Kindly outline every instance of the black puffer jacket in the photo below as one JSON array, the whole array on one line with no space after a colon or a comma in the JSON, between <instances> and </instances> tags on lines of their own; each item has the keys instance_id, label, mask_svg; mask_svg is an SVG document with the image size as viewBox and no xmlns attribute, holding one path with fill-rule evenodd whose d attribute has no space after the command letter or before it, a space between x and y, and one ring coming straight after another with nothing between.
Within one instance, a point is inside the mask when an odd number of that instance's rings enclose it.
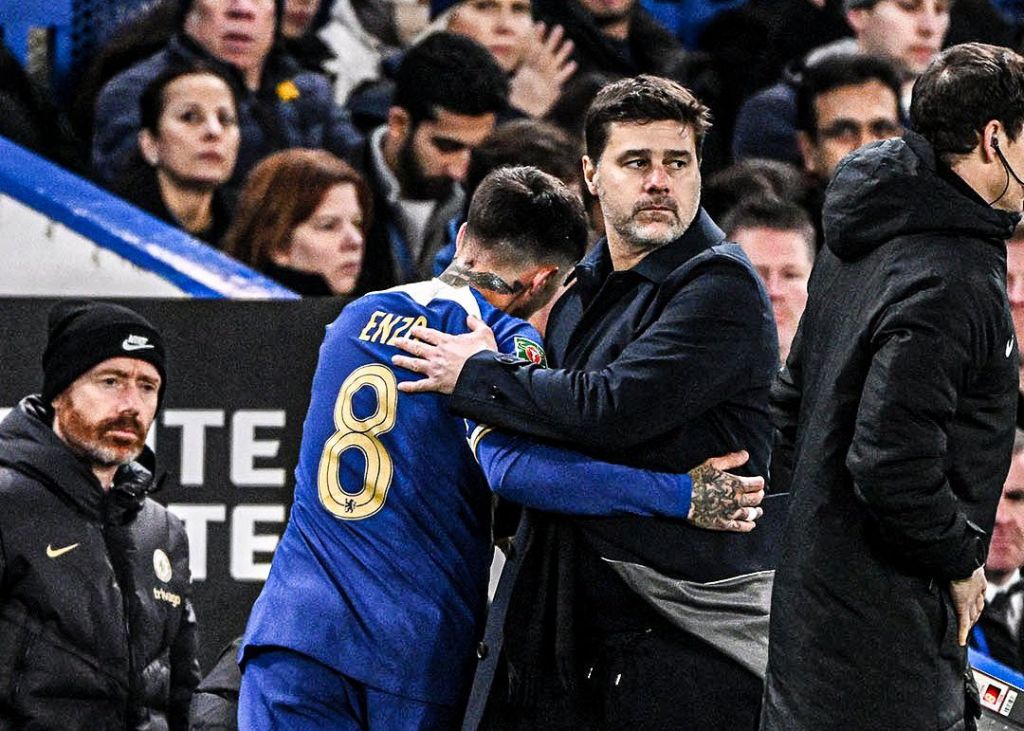
<instances>
[{"instance_id":1,"label":"black puffer jacket","mask_svg":"<svg viewBox=\"0 0 1024 731\"><path fill-rule=\"evenodd\" d=\"M152 471L137 462L119 469L113 489L105 493L87 465L77 459L51 428L52 414L37 397L26 397L0 427L0 728L104 731L118 729L186 729L189 698L199 679L195 617L191 606L187 540L182 522L146 495L153 485Z\"/></svg>"},{"instance_id":2,"label":"black puffer jacket","mask_svg":"<svg viewBox=\"0 0 1024 731\"><path fill-rule=\"evenodd\" d=\"M878 729L965 729L966 655L957 643L957 623L948 589L950 580L967 578L983 562L1014 439L1018 353L1005 289L1007 240L1019 216L993 209L953 173L937 162L928 142L910 132L905 137L865 147L842 162L826 196L824 219L826 243L810 280L808 304L787 365L773 391L774 417L781 436L772 459L773 489L792 488L789 521L774 583L763 730Z\"/></svg>"},{"instance_id":3,"label":"black puffer jacket","mask_svg":"<svg viewBox=\"0 0 1024 731\"><path fill-rule=\"evenodd\" d=\"M204 677L193 695L190 712L190 731L238 731L237 721L241 676L237 660L242 637L238 637L226 646L222 651L210 673Z\"/></svg>"}]
</instances>

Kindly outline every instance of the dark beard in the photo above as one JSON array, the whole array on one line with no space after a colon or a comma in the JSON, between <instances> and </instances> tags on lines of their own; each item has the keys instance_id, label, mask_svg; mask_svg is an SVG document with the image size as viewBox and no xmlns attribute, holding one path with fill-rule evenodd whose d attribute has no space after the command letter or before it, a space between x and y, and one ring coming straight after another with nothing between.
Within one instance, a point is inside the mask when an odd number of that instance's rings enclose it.
<instances>
[{"instance_id":1,"label":"dark beard","mask_svg":"<svg viewBox=\"0 0 1024 731\"><path fill-rule=\"evenodd\" d=\"M454 183L446 177L429 177L425 175L413 149L413 139L415 132L414 127L409 133L398 154L396 176L400 184L402 197L412 200L446 200L451 194Z\"/></svg>"},{"instance_id":2,"label":"dark beard","mask_svg":"<svg viewBox=\"0 0 1024 731\"><path fill-rule=\"evenodd\" d=\"M602 14L596 14L588 11L594 23L600 30L616 24L633 16L636 6L635 4L620 12L614 12Z\"/></svg>"}]
</instances>

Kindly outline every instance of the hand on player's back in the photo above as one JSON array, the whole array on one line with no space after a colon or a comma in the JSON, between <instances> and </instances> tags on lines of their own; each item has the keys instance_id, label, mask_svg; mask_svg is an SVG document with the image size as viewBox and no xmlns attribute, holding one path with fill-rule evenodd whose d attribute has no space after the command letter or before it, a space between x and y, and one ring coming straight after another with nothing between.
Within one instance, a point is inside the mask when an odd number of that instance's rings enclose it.
<instances>
[{"instance_id":1,"label":"hand on player's back","mask_svg":"<svg viewBox=\"0 0 1024 731\"><path fill-rule=\"evenodd\" d=\"M482 320L471 315L466 319L470 332L460 335L453 335L429 328L417 327L410 330L410 336L397 339L394 344L410 356L396 355L392 357L392 364L425 376L421 380L399 382L399 390L408 393L433 392L451 394L466 361L475 354L485 350L498 350L493 332Z\"/></svg>"}]
</instances>

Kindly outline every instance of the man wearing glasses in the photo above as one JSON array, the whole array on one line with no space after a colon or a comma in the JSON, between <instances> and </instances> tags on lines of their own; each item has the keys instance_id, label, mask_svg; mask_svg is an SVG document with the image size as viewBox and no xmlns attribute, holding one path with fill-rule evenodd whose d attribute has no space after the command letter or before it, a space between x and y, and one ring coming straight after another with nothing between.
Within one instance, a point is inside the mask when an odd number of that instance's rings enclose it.
<instances>
[{"instance_id":1,"label":"man wearing glasses","mask_svg":"<svg viewBox=\"0 0 1024 731\"><path fill-rule=\"evenodd\" d=\"M902 132L899 102L900 80L893 66L882 58L858 54L829 57L805 69L797 93L797 138L805 169L824 188L844 156L867 143L897 136Z\"/></svg>"},{"instance_id":2,"label":"man wearing glasses","mask_svg":"<svg viewBox=\"0 0 1024 731\"><path fill-rule=\"evenodd\" d=\"M898 71L900 80L896 95L904 113L909 107L912 84L942 47L950 22L950 0L844 0L847 22L852 32L853 38L843 38L813 50L803 59L790 64L779 83L761 91L745 102L738 115L733 140L733 153L736 158L765 157L799 163L803 157L793 134L797 89L805 70L827 58L851 55L867 55L888 60Z\"/></svg>"}]
</instances>

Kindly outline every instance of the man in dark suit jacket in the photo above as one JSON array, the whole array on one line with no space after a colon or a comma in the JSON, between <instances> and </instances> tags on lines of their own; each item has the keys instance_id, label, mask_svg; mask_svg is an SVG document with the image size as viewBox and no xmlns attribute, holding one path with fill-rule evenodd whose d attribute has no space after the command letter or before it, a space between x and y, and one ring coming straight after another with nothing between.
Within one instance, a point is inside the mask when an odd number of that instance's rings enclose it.
<instances>
[{"instance_id":1,"label":"man in dark suit jacket","mask_svg":"<svg viewBox=\"0 0 1024 731\"><path fill-rule=\"evenodd\" d=\"M749 473L765 475L771 429L767 408L768 388L777 369L777 338L766 291L747 258L699 207L701 143L709 126L707 109L685 88L662 78L642 76L605 86L587 113L584 178L603 209L608 235L568 275L573 284L551 310L546 337L550 370L487 351L482 331L462 340L427 331L401 346L422 359L398 358L395 362L429 376L403 388L452 392L451 410L490 425L567 443L606 460L680 471L713 456L743 448L750 452ZM465 727L536 728L752 728L756 721L764 672L771 551L761 540L772 534L763 524L751 537L696 531L677 521L620 517L591 520L526 510L491 610Z\"/></svg>"}]
</instances>

